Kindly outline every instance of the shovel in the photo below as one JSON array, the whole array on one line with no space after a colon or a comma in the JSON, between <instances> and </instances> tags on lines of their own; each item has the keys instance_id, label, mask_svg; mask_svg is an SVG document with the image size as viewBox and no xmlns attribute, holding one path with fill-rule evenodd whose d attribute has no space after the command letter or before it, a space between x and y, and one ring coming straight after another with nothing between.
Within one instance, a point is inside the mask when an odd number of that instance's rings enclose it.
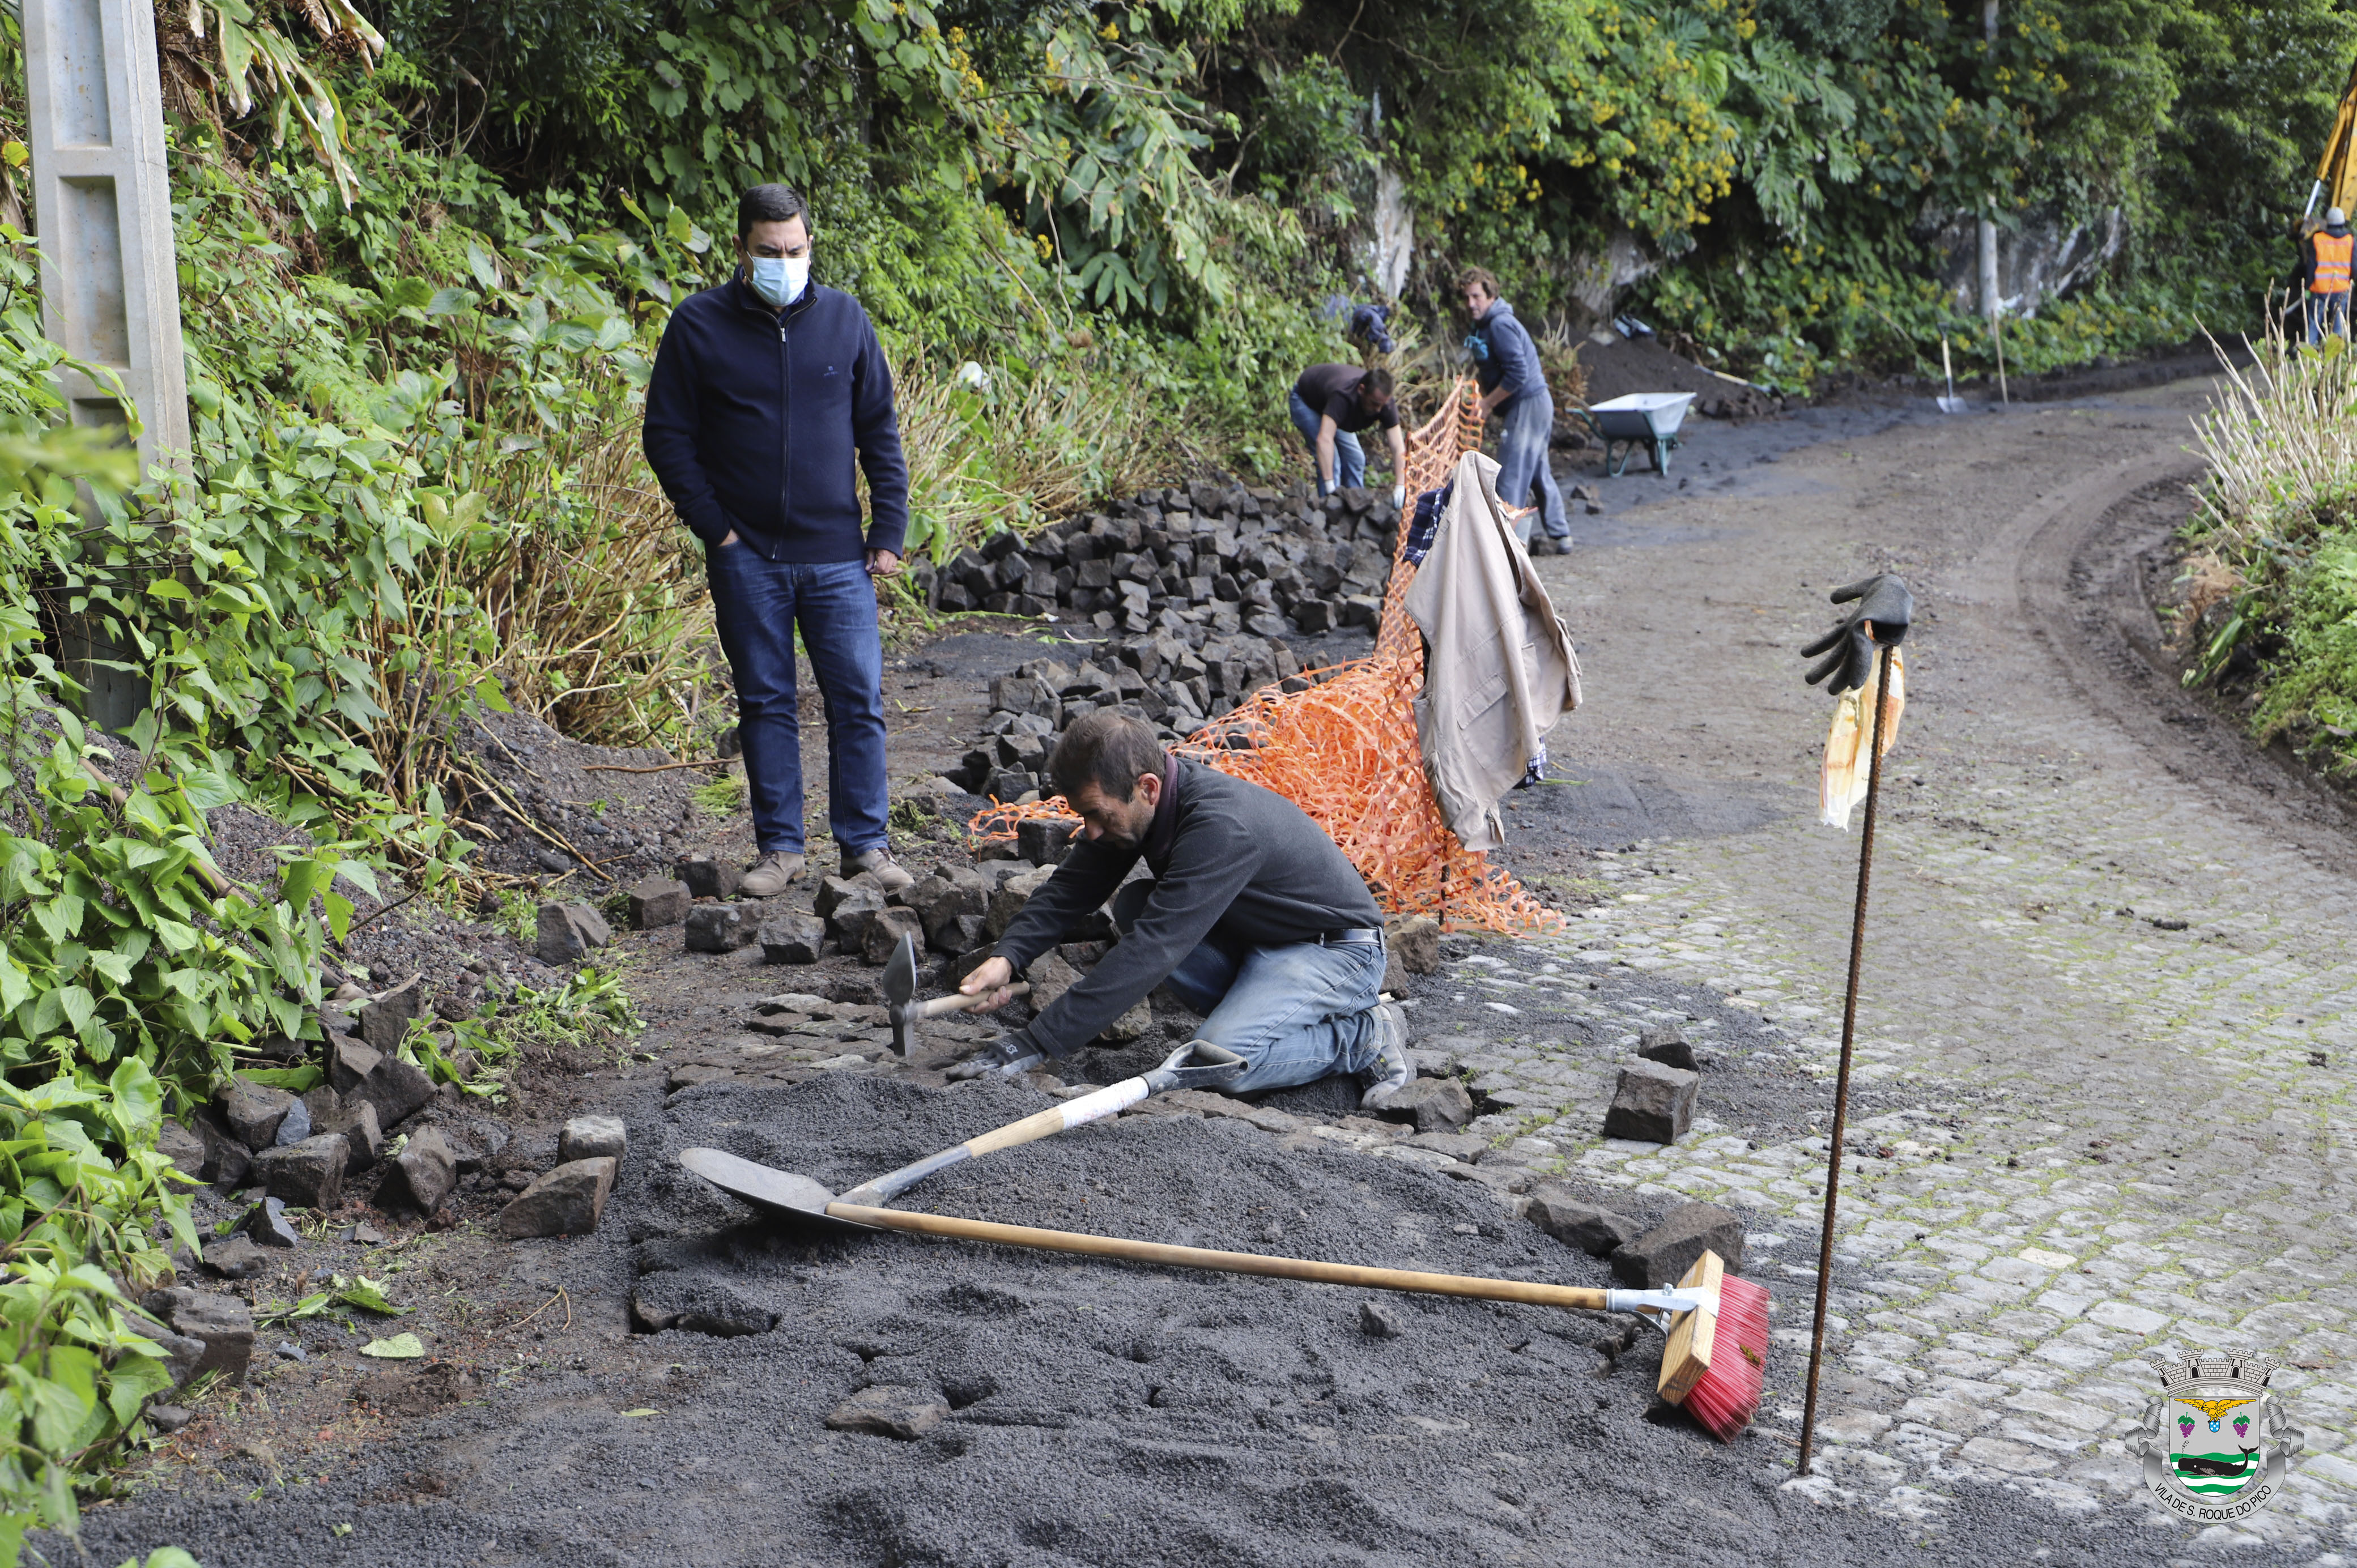
<instances>
[{"instance_id":1,"label":"shovel","mask_svg":"<svg viewBox=\"0 0 2357 1568\"><path fill-rule=\"evenodd\" d=\"M1943 362L1948 394L1934 400L1943 413L1953 414L1965 412L1966 406L1964 401L1954 394L1949 341L1943 333L1942 338Z\"/></svg>"},{"instance_id":2,"label":"shovel","mask_svg":"<svg viewBox=\"0 0 2357 1568\"><path fill-rule=\"evenodd\" d=\"M689 1148L679 1156L683 1165L732 1195L804 1232L847 1233L886 1230L1165 1266L1430 1294L1598 1311L1663 1315L1668 1337L1658 1391L1672 1402L1683 1402L1717 1370L1719 1381L1748 1382L1755 1404L1767 1342L1767 1296L1758 1286L1725 1275L1723 1260L1706 1251L1674 1289L1612 1290L1418 1272L1218 1251L898 1210L839 1200L815 1181L708 1148ZM1748 1406L1734 1429L1750 1419Z\"/></svg>"}]
</instances>

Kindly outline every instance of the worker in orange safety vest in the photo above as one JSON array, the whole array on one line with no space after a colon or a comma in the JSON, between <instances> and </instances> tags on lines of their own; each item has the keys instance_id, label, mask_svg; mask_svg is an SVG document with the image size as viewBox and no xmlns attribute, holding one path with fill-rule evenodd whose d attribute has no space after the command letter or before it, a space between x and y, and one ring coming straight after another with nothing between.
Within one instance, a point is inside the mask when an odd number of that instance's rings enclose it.
<instances>
[{"instance_id":1,"label":"worker in orange safety vest","mask_svg":"<svg viewBox=\"0 0 2357 1568\"><path fill-rule=\"evenodd\" d=\"M2327 335L2349 336L2352 249L2357 243L2347 224L2344 211L2336 206L2327 210L2325 227L2309 237L2304 248L2302 270L2308 291L2307 342L2316 345Z\"/></svg>"}]
</instances>

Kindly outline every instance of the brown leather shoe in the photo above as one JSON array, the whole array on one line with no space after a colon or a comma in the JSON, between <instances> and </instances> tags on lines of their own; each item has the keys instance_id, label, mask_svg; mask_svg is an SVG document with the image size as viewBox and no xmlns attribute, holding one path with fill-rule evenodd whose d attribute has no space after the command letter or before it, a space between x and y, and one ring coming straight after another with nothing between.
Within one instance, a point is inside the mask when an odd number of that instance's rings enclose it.
<instances>
[{"instance_id":1,"label":"brown leather shoe","mask_svg":"<svg viewBox=\"0 0 2357 1568\"><path fill-rule=\"evenodd\" d=\"M781 893L803 873L806 858L801 854L775 850L762 854L747 872L740 881L737 891L740 897L759 899L774 897Z\"/></svg>"},{"instance_id":2,"label":"brown leather shoe","mask_svg":"<svg viewBox=\"0 0 2357 1568\"><path fill-rule=\"evenodd\" d=\"M899 865L887 848L880 846L858 854L845 854L842 859L840 875L846 879L864 873L873 875L888 894L913 886L915 879L912 874Z\"/></svg>"}]
</instances>

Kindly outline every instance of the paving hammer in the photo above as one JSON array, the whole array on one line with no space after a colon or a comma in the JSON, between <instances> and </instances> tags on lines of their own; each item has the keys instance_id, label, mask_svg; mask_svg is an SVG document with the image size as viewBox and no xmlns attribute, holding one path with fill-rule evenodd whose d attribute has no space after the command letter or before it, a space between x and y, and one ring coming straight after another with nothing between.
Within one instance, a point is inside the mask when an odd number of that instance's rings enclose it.
<instances>
[{"instance_id":1,"label":"paving hammer","mask_svg":"<svg viewBox=\"0 0 2357 1568\"><path fill-rule=\"evenodd\" d=\"M914 1025L928 1019L974 1009L988 1000L989 993L973 996L954 994L925 1002L916 1002L917 979L913 937L904 932L885 969L882 981L894 1053L904 1058L910 1055ZM1028 993L1029 983L1017 982L1005 988L1011 997Z\"/></svg>"}]
</instances>

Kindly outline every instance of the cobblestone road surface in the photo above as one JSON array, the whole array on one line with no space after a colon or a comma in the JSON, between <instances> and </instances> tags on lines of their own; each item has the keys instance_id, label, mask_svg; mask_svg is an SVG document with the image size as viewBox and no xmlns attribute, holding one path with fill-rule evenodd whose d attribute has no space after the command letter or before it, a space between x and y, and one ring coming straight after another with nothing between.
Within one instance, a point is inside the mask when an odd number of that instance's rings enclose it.
<instances>
[{"instance_id":1,"label":"cobblestone road surface","mask_svg":"<svg viewBox=\"0 0 2357 1568\"><path fill-rule=\"evenodd\" d=\"M1609 987L1629 1031L1707 994L1757 1014L1794 1066L1819 1079L1828 1125L1857 839L1813 822L1812 786L1829 703L1802 686L1792 648L1829 622L1825 589L1877 568L1907 574L1924 614L1909 649L1910 704L1884 801L1859 1035L1859 1079L1889 1111L1852 1122L1818 1474L1792 1487L1935 1526L1960 1487L2014 1486L2071 1514L2122 1520L2122 1561L2208 1560L2219 1546L2335 1564L2357 1536L2357 1265L2352 1265L2351 1069L2357 1067L2351 940L2357 889L2311 801L2265 767L2202 768L2176 739L2211 725L2199 712L2135 711L2175 697L2061 607L2073 555L2083 580L2115 572L2120 531L2094 526L2138 489L2191 467L2183 447L2202 389L2185 385L2110 406L2014 413L2018 463L1922 422L1876 435L1869 466L1835 445L1790 454L1629 514L1547 573L1581 642L1591 705L1555 732L1563 770L1584 780L1515 813L1539 837L1551 815L1595 836L1628 821L1686 823L1767 815L1745 831L1628 843L1605 859L1609 896L1560 940L1491 944L1454 968L1454 996L1498 1004L1490 1089L1534 1097L1512 1112L1535 1134L1521 1149L1600 1182L1738 1205L1768 1234L1753 1272L1779 1292L1782 1367L1803 1359L1826 1141L1719 1126L1668 1148L1596 1138L1604 1073L1593 1052L1549 1045L1555 1022L1596 1010L1571 979L1584 970L1640 971L1658 985L1652 1007ZM2138 1496L2138 1465L2121 1444L2158 1384L2144 1354L2253 1348L2292 1364L2276 1378L2308 1440L2281 1502L2243 1525L2194 1533ZM1798 1402L1762 1412L1770 1430L1798 1432Z\"/></svg>"}]
</instances>

